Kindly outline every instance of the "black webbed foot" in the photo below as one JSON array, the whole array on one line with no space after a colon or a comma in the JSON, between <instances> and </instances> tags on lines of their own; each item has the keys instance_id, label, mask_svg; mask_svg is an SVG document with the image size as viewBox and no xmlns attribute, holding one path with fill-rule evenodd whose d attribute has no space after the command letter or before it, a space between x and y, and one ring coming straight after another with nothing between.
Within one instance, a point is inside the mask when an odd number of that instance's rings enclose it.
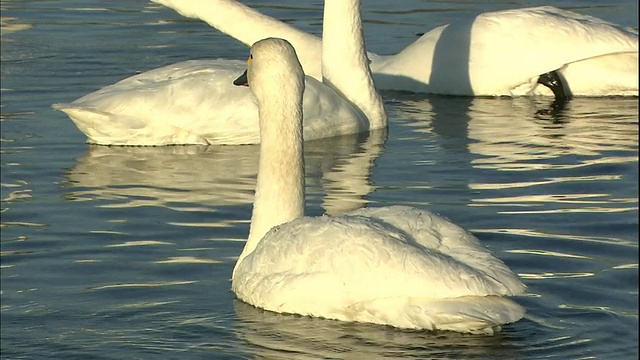
<instances>
[{"instance_id":1,"label":"black webbed foot","mask_svg":"<svg viewBox=\"0 0 640 360\"><path fill-rule=\"evenodd\" d=\"M545 73L539 76L537 83L541 84L549 88L553 93L555 97L555 101L558 103L566 101L571 99L570 95L565 88L560 76L556 70Z\"/></svg>"}]
</instances>

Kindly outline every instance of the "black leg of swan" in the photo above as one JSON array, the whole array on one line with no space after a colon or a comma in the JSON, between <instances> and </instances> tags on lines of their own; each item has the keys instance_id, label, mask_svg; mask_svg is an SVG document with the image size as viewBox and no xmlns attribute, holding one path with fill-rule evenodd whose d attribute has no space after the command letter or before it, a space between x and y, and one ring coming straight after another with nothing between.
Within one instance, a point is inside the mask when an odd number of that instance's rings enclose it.
<instances>
[{"instance_id":1,"label":"black leg of swan","mask_svg":"<svg viewBox=\"0 0 640 360\"><path fill-rule=\"evenodd\" d=\"M570 99L571 97L567 92L561 79L559 74L555 70L546 73L539 76L537 83L541 84L549 88L553 93L557 102L562 102Z\"/></svg>"},{"instance_id":2,"label":"black leg of swan","mask_svg":"<svg viewBox=\"0 0 640 360\"><path fill-rule=\"evenodd\" d=\"M565 111L569 102L565 100L557 100L553 99L555 100L546 108L542 109L536 111L536 117L541 119L548 120L555 124L565 123L566 121L564 114Z\"/></svg>"}]
</instances>

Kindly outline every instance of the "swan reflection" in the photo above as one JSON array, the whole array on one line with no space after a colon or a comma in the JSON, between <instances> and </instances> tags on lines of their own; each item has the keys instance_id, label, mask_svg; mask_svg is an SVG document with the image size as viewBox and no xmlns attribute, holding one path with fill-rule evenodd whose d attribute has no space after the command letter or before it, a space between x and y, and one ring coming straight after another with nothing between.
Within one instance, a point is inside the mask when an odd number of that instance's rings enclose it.
<instances>
[{"instance_id":1,"label":"swan reflection","mask_svg":"<svg viewBox=\"0 0 640 360\"><path fill-rule=\"evenodd\" d=\"M380 359L432 358L445 359L481 359L514 358L516 350L505 343L511 337L508 325L501 333L491 337L450 332L405 331L378 325L343 322L300 316L275 313L259 309L235 299L234 304L237 319L235 326L236 336L250 345L249 351L257 358L280 359L341 359L345 358Z\"/></svg>"},{"instance_id":2,"label":"swan reflection","mask_svg":"<svg viewBox=\"0 0 640 360\"><path fill-rule=\"evenodd\" d=\"M27 23L23 23L19 22L17 18L11 17L0 16L0 38L2 38L2 41L12 41L3 37L12 33L13 33L30 29L34 25Z\"/></svg>"},{"instance_id":3,"label":"swan reflection","mask_svg":"<svg viewBox=\"0 0 640 360\"><path fill-rule=\"evenodd\" d=\"M534 98L430 98L413 96L401 100L401 105L396 108L398 116L411 120L407 125L417 133L433 132L443 135L446 131L445 124L457 121L464 129L456 129L457 134L468 137L467 152L478 155L472 161L472 167L505 171L532 171L544 168L564 168L563 164L555 164L547 160L567 155L578 156L601 156L604 151L636 152L638 145L638 98L576 98L567 103L560 109L552 108L548 112L549 100ZM614 157L599 161L623 162L637 161L637 156ZM447 106L451 101L468 102L468 106Z\"/></svg>"},{"instance_id":4,"label":"swan reflection","mask_svg":"<svg viewBox=\"0 0 640 360\"><path fill-rule=\"evenodd\" d=\"M627 175L638 162L638 98L574 98L555 113L540 111L554 105L546 98L475 98L408 96L397 95L396 117L403 119L402 130L409 133L405 138L422 138L436 145L430 149L454 157L448 161L441 161L442 173L461 175L438 182L436 177L433 183L434 188L455 185L467 187L471 191L466 202L472 206L493 206L501 208L501 213L519 214L532 213L584 212L597 213L637 211L637 196L629 196L623 190L637 185L637 177Z\"/></svg>"},{"instance_id":5,"label":"swan reflection","mask_svg":"<svg viewBox=\"0 0 640 360\"><path fill-rule=\"evenodd\" d=\"M570 102L562 112L561 118L548 119L530 115L533 110L531 102L526 99L511 102L507 101L491 101L491 99L479 99L473 102L469 109L469 137L476 142L469 145L470 152L485 156L474 161L474 167L489 168L500 170L522 171L537 170L544 168L559 168L564 165L538 161L569 155L601 157L602 153L608 151L617 151L632 152L637 151L638 141L638 99L576 98ZM621 162L638 160L620 158Z\"/></svg>"},{"instance_id":6,"label":"swan reflection","mask_svg":"<svg viewBox=\"0 0 640 360\"><path fill-rule=\"evenodd\" d=\"M73 200L89 200L94 199L113 200L99 206L110 207L162 206L188 211L203 206L213 207L229 205L250 204L253 200L259 155L259 146L180 146L158 147L118 147L90 146L86 155L78 160L78 164L67 172L66 177L73 187L67 196ZM310 198L321 196L319 189L324 193L323 206L328 215L362 207L367 201L363 198L373 190L369 178L374 162L381 153L386 137L386 131L376 131L369 134L352 135L325 139L305 143L306 179Z\"/></svg>"}]
</instances>

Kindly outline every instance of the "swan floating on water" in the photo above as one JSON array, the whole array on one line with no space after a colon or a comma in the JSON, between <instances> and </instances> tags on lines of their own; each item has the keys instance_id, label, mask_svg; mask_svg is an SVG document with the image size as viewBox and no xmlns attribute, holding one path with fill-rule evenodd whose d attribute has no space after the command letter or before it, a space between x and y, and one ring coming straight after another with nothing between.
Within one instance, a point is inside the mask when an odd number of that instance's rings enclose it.
<instances>
[{"instance_id":1,"label":"swan floating on water","mask_svg":"<svg viewBox=\"0 0 640 360\"><path fill-rule=\"evenodd\" d=\"M486 12L473 17L467 17L432 29L395 55L380 55L369 52L370 63L377 89L382 90L400 90L433 94L479 96L511 96L539 94L570 96L638 96L638 32L594 17L548 6L535 7ZM234 0L153 0L175 10L185 16L200 19L249 46L259 39L267 37L280 37L289 40L296 49L306 74L320 79L322 42L319 38L263 14ZM338 14L326 14L325 19Z\"/></svg>"},{"instance_id":2,"label":"swan floating on water","mask_svg":"<svg viewBox=\"0 0 640 360\"><path fill-rule=\"evenodd\" d=\"M304 217L305 195L302 129L302 95L304 88L303 71L293 48L285 39L267 38L252 45L248 71L248 83L256 97L260 111L261 148L255 197L249 237L233 271L232 289L239 299L260 308L276 312L297 314L346 321L366 322L404 328L454 331L493 334L501 325L517 321L524 315L524 308L504 296L523 294L525 287L516 275L501 261L490 254L473 235L437 214L406 206L396 206L360 209L335 216ZM324 5L348 14L358 10L346 2L328 0Z\"/></svg>"},{"instance_id":3,"label":"swan floating on water","mask_svg":"<svg viewBox=\"0 0 640 360\"><path fill-rule=\"evenodd\" d=\"M244 62L224 60L195 60L167 66L136 75L82 97L69 104L53 104L54 108L65 112L82 132L87 136L89 143L104 145L139 145L208 144L223 145L256 144L260 142L258 119L258 110L255 98L247 88L233 86L232 82L245 68ZM365 52L361 24L359 19L352 38L336 37L335 41L327 42L322 49L322 82L307 76L304 97L304 140L313 140L386 128L387 119L382 100L374 86ZM345 27L329 18L339 32ZM348 40L349 46L343 44Z\"/></svg>"},{"instance_id":4,"label":"swan floating on water","mask_svg":"<svg viewBox=\"0 0 640 360\"><path fill-rule=\"evenodd\" d=\"M384 56L368 52L377 89L400 90L438 94L508 96L552 93L561 101L572 96L638 95L638 34L598 19L550 7L539 7L483 13L474 18L435 28L396 55ZM65 112L86 136L89 143L105 145L237 144L259 143L257 108L249 90L235 87L230 82L244 66L242 61L217 59L186 61L141 73L67 103L52 105L56 109ZM380 116L381 101L371 100L369 104L352 100L361 91L371 93L372 85L345 84L343 88L330 89L322 84L323 63L335 62L343 56L332 43L323 47L320 39L260 13L236 1L224 0L152 0L170 7L186 16L199 18L248 45L264 37L274 36L288 39L296 48L308 78L305 96L305 141L383 128L387 120ZM354 70L344 64L334 64L346 72ZM333 90L346 96L351 101L346 101ZM328 13L325 20L337 15Z\"/></svg>"}]
</instances>

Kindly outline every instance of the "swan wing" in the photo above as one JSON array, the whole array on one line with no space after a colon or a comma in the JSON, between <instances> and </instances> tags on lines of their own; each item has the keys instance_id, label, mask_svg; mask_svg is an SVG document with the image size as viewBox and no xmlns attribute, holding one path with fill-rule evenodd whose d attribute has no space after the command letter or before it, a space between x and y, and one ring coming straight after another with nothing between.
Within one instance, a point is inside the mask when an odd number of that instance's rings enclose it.
<instances>
[{"instance_id":1,"label":"swan wing","mask_svg":"<svg viewBox=\"0 0 640 360\"><path fill-rule=\"evenodd\" d=\"M559 9L554 7L547 6L534 8L510 10L479 15L473 25L469 60L469 73L471 77L471 84L477 94L500 94L505 89L516 89L519 84L535 81L539 75L554 70L575 67L584 67L592 69L579 72L563 73L572 93L578 95L608 95L607 91L626 91L634 89L637 96L638 82L638 38L637 33L597 18ZM606 83L619 81L619 75L615 75L621 66L629 79L616 85ZM583 82L590 82L589 88L584 89ZM604 87L602 94L596 89L601 86ZM594 76L600 77L598 82ZM498 76L501 81L495 81Z\"/></svg>"},{"instance_id":2,"label":"swan wing","mask_svg":"<svg viewBox=\"0 0 640 360\"><path fill-rule=\"evenodd\" d=\"M360 133L370 130L370 122L364 114L347 100L329 87L312 77L306 75L305 90L303 100L303 126L304 140L306 141L348 134Z\"/></svg>"},{"instance_id":3,"label":"swan wing","mask_svg":"<svg viewBox=\"0 0 640 360\"><path fill-rule=\"evenodd\" d=\"M350 214L372 218L389 225L405 233L420 247L426 250L436 252L452 259L456 262L481 273L488 279L492 279L494 285L499 286L492 291L487 291L487 295L510 295L521 294L524 290L524 286L516 275L500 260L492 255L484 245L472 234L439 214L407 206L392 206L388 207L380 207L364 208L351 212ZM439 269L447 271L445 266Z\"/></svg>"},{"instance_id":4,"label":"swan wing","mask_svg":"<svg viewBox=\"0 0 640 360\"><path fill-rule=\"evenodd\" d=\"M523 95L533 93L552 94L545 88L536 84L538 76L550 71L559 70L573 95L638 95L638 32L596 18L548 6L482 13L475 17L465 18L433 29L396 55L384 57L371 64L379 88L443 94L492 96L499 95Z\"/></svg>"}]
</instances>

